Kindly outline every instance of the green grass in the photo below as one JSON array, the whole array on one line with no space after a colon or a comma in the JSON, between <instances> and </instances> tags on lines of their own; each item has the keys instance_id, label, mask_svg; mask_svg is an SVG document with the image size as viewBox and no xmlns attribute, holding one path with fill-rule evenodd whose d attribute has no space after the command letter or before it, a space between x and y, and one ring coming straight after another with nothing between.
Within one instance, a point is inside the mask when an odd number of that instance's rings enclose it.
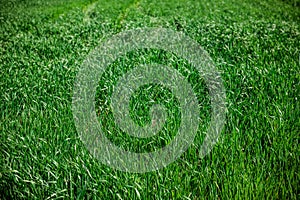
<instances>
[{"instance_id":1,"label":"green grass","mask_svg":"<svg viewBox=\"0 0 300 200\"><path fill-rule=\"evenodd\" d=\"M300 106L299 102L300 86L300 15L299 0L289 1L271 0L267 1L239 0L233 1L225 0L217 2L206 0L185 1L181 0L163 1L97 1L77 0L64 2L55 0L39 1L20 0L10 1L2 0L0 4L0 170L0 199L163 199L299 199L299 160ZM164 27L183 32L198 42L209 54L221 73L226 91L228 107L226 123L218 143L204 159L199 158L199 148L210 119L210 109L207 89L200 77L187 62L167 52L148 49L129 53L115 62L99 82L96 102L99 118L104 125L108 137L115 143L131 151L145 152L159 148L167 144L174 136L174 131L180 122L176 116L179 112L176 101L168 90L155 85L149 85L136 92L131 101L133 119L142 125L149 122L148 110L151 105L148 100L153 99L169 108L170 117L163 131L157 137L139 140L122 133L114 124L110 108L106 101L118 76L130 69L133 64L156 62L173 66L189 79L194 86L199 101L202 105L200 130L193 144L177 161L158 171L141 174L120 172L101 164L90 155L80 139L76 131L71 108L72 104L73 84L80 65L91 50L114 34L128 29L147 26ZM89 8L94 2L94 8Z\"/></svg>"}]
</instances>

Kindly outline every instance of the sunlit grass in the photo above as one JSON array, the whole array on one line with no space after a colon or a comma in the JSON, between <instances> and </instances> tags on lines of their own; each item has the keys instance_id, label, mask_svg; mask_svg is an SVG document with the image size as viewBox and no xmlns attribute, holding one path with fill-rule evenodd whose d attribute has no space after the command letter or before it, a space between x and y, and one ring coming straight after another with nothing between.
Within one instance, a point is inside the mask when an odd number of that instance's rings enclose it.
<instances>
[{"instance_id":1,"label":"sunlit grass","mask_svg":"<svg viewBox=\"0 0 300 200\"><path fill-rule=\"evenodd\" d=\"M299 57L300 51L299 7L297 1L223 1L219 2L205 1L112 1L97 1L95 8L87 13L85 8L96 1L77 0L67 4L49 0L47 1L2 1L0 12L0 100L0 199L48 199L52 198L81 199L208 199L295 199L299 198L299 150L300 114L299 101L300 87L299 83L300 65ZM88 54L100 42L121 31L144 26L164 27L183 32L198 42L210 55L222 75L227 96L228 110L226 124L219 141L210 154L203 159L199 159L199 151L210 117L207 90L200 77L192 71L184 74L190 66L178 57L158 50L147 50L133 53L117 61L110 68L121 73L133 64L157 62L171 65L186 76L190 76L190 81L195 87L198 99L203 104L201 112L203 123L193 145L175 162L163 169L151 173L137 174L119 172L97 162L88 152L80 140L76 131L71 110L73 85L77 71ZM118 74L110 74L108 70L106 75L99 83L96 102L100 120L105 120L107 135L113 142L134 151L149 151L165 145L174 137L169 128L157 138L140 140L128 136L118 137L118 128L114 125L109 106L105 101ZM147 116L147 101L152 94L162 95L155 100L169 105L171 114L176 114L168 121L176 127L178 110L175 100L167 90L154 85L149 87L150 94L145 90L137 91L130 104L138 109L132 111L133 118L142 124L150 122ZM88 24L84 19L88 18Z\"/></svg>"}]
</instances>

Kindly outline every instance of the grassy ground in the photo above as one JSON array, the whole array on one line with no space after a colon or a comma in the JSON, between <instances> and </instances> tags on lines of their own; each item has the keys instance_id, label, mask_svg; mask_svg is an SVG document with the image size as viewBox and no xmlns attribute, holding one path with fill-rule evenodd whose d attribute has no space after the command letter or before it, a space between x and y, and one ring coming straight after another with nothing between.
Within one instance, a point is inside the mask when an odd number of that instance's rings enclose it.
<instances>
[{"instance_id":1,"label":"grassy ground","mask_svg":"<svg viewBox=\"0 0 300 200\"><path fill-rule=\"evenodd\" d=\"M299 160L300 106L299 102L300 86L300 15L299 0L287 1L273 0L266 1L250 0L223 1L213 2L208 0L198 1L147 1L108 1L69 0L65 1L51 0L44 1L10 0L0 2L0 111L0 199L88 199L263 199L299 199ZM90 51L102 41L116 33L128 29L145 26L164 27L183 32L198 42L211 56L222 75L226 91L228 106L226 124L219 141L210 154L201 160L198 155L201 138L209 121L209 103L206 97L206 86L201 83L199 75L192 73L191 83L195 84L197 95L203 104L202 117L203 123L193 145L177 161L158 171L141 174L119 172L101 164L90 155L80 140L76 131L71 110L73 83L80 65ZM172 126L166 127L166 131L152 142L148 140L140 141L127 137L117 137L122 134L115 127L109 106L104 103L116 78L108 72L100 81L97 93L97 105L100 119L104 120L108 136L114 143L134 151L149 151L167 144L172 138ZM129 69L130 63L153 62L170 63L175 65L180 72L189 67L177 57L161 51L149 49L127 55L127 59L117 61L110 69ZM168 91L154 86L150 86L150 94L141 92L135 95L132 105L139 105L136 114L132 114L141 125L149 120L145 112L149 95L158 94L168 99L172 96ZM176 114L176 101L171 101L167 106ZM165 103L164 98L157 98L158 102ZM174 118L170 122L175 124L179 121Z\"/></svg>"}]
</instances>

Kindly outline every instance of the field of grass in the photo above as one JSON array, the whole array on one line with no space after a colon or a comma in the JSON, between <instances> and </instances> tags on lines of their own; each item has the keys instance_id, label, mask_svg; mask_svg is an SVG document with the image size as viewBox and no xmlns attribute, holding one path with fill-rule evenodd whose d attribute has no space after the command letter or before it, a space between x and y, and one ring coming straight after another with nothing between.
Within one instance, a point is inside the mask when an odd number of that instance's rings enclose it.
<instances>
[{"instance_id":1,"label":"field of grass","mask_svg":"<svg viewBox=\"0 0 300 200\"><path fill-rule=\"evenodd\" d=\"M300 199L299 173L300 157L299 139L300 125L300 2L296 0L234 0L211 1L207 0L127 0L123 1L85 0L0 0L0 199L219 199ZM149 122L149 98L165 105L169 112L166 125L159 135L144 139L133 138L123 133L115 125L108 99L116 82L117 78L131 68L132 64L158 63L171 65L190 80L201 106L201 122L195 141L181 157L163 169L145 173L133 173L118 171L100 163L90 154L80 139L75 127L72 112L73 87L76 75L82 63L90 52L99 44L119 32L142 27L163 27L184 33L199 43L210 55L221 74L226 92L227 110L226 123L218 142L205 158L199 158L199 150L210 120L210 106L207 88L201 78L189 64L171 53L156 49L145 49L127 54L112 64L98 83L96 103L97 113L107 136L111 141L127 150L138 152L149 152L164 146L170 142L176 133L180 121L176 116L180 112L177 102L168 89L154 85L147 85L135 93L131 102L131 115L140 126Z\"/></svg>"}]
</instances>

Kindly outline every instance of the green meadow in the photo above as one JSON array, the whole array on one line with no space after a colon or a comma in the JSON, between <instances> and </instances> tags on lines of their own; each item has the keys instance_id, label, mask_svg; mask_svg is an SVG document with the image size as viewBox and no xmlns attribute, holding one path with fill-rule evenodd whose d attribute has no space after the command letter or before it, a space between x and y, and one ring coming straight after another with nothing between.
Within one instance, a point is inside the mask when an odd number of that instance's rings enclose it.
<instances>
[{"instance_id":1,"label":"green meadow","mask_svg":"<svg viewBox=\"0 0 300 200\"><path fill-rule=\"evenodd\" d=\"M220 1L202 0L129 0L122 1L112 0L107 1L101 0L0 0L0 199L203 199L300 199L300 177L299 173L300 157L299 139L300 125L300 0L224 0ZM209 154L201 159L199 152L211 118L211 107L208 89L199 73L185 60L172 53L157 49L143 49L128 53L109 66L99 81L96 92L95 105L98 118L108 139L125 150L136 152L149 152L162 148L171 142L180 126L180 106L176 98L167 88L156 84L148 84L135 91L130 101L130 116L140 126L151 123L149 111L154 102L163 105L167 110L168 117L162 129L158 134L148 138L138 139L126 134L116 125L110 104L110 97L119 77L140 64L156 63L171 66L188 79L197 97L199 104L201 121L194 142L176 161L159 170L145 173L132 173L119 171L103 164L93 157L82 142L76 129L72 111L72 98L76 75L87 56L100 44L115 35L124 31L144 27L161 27L184 33L198 43L210 56L221 75L226 93L226 121L217 143Z\"/></svg>"}]
</instances>

